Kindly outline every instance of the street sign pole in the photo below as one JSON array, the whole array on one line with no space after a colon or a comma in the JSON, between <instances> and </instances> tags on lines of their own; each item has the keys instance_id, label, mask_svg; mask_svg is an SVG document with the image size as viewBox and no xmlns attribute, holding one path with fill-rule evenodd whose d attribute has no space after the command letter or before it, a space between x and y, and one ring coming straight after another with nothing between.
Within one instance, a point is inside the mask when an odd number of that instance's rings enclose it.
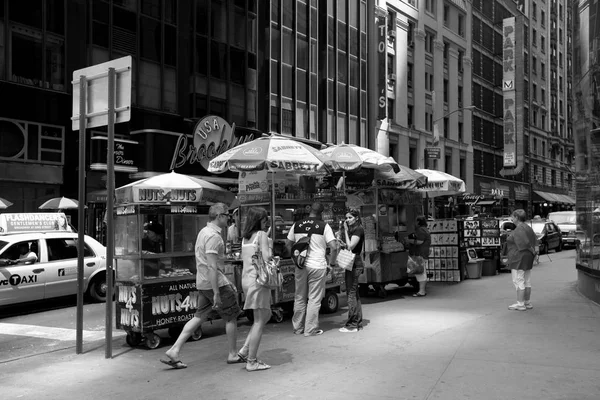
<instances>
[{"instance_id":1,"label":"street sign pole","mask_svg":"<svg viewBox=\"0 0 600 400\"><path fill-rule=\"evenodd\" d=\"M87 98L86 94L87 82L86 76L81 75L79 82L81 88L79 102L80 111L79 126L79 160L78 169L79 188L78 221L78 250L77 273L77 299L76 322L76 354L81 354L83 351L83 308L84 286L84 246L85 238L84 234L85 220L85 205L84 201L85 195L85 173L86 125L87 119L85 119Z\"/></svg>"},{"instance_id":2,"label":"street sign pole","mask_svg":"<svg viewBox=\"0 0 600 400\"><path fill-rule=\"evenodd\" d=\"M106 358L112 358L113 289L114 275L114 221L113 216L115 181L114 170L114 147L115 143L114 134L114 124L130 121L131 114L132 56L128 56L84 68L73 72L73 98L72 129L76 130L79 125L80 132L79 177L79 232L78 279L77 342L76 350L78 355L82 352L83 320L83 262L85 189L85 129L103 126L107 126L107 203L106 287L106 317L105 324Z\"/></svg>"},{"instance_id":3,"label":"street sign pole","mask_svg":"<svg viewBox=\"0 0 600 400\"><path fill-rule=\"evenodd\" d=\"M105 353L105 358L112 358L112 341L113 281L114 243L114 221L113 217L114 197L115 184L114 167L114 134L115 112L116 74L115 68L109 68L108 73L108 120L107 133L108 133L107 148L107 245L106 252L107 256L106 277L107 288L106 293L107 299L106 303L105 340L106 344Z\"/></svg>"}]
</instances>

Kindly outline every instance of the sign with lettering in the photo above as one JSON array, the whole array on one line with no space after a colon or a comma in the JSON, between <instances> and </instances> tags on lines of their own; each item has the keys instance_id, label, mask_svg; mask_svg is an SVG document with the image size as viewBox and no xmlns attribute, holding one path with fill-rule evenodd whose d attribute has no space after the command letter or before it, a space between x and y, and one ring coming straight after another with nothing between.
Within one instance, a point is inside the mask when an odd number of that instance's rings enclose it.
<instances>
[{"instance_id":1,"label":"sign with lettering","mask_svg":"<svg viewBox=\"0 0 600 400\"><path fill-rule=\"evenodd\" d=\"M114 161L115 171L120 172L126 172L133 173L138 172L138 142L125 139L119 139L115 138L114 151ZM106 165L107 149L107 136L97 135L91 138L91 146L90 169L94 170L103 171L107 169Z\"/></svg>"},{"instance_id":2,"label":"sign with lettering","mask_svg":"<svg viewBox=\"0 0 600 400\"><path fill-rule=\"evenodd\" d=\"M183 134L178 138L176 146L171 159L170 170L175 170L180 168L187 164L199 164L207 171L209 162L217 156L241 144L251 141L255 138L253 132L247 131L236 133L235 123L230 126L222 117L211 115L203 118L195 125L193 136L193 142L189 139L188 135Z\"/></svg>"},{"instance_id":3,"label":"sign with lettering","mask_svg":"<svg viewBox=\"0 0 600 400\"><path fill-rule=\"evenodd\" d=\"M128 328L145 329L182 325L193 317L199 305L204 301L196 288L195 279L146 284L142 287L138 285L131 285L121 282L117 283L116 304L116 323L118 329Z\"/></svg>"},{"instance_id":4,"label":"sign with lettering","mask_svg":"<svg viewBox=\"0 0 600 400\"><path fill-rule=\"evenodd\" d=\"M378 15L376 19L377 39L378 65L378 72L379 76L378 83L378 91L379 95L378 100L378 115L377 119L380 120L385 119L387 114L387 69L386 65L387 57L387 30L386 15Z\"/></svg>"},{"instance_id":5,"label":"sign with lettering","mask_svg":"<svg viewBox=\"0 0 600 400\"><path fill-rule=\"evenodd\" d=\"M515 76L515 17L503 19L503 100L504 110L503 114L504 118L504 146L503 163L504 167L517 167L516 142L517 121L516 118L516 89L514 84Z\"/></svg>"},{"instance_id":6,"label":"sign with lettering","mask_svg":"<svg viewBox=\"0 0 600 400\"><path fill-rule=\"evenodd\" d=\"M55 213L6 213L0 214L0 234L10 233L41 232L66 231L71 231L68 221L64 213Z\"/></svg>"},{"instance_id":7,"label":"sign with lettering","mask_svg":"<svg viewBox=\"0 0 600 400\"><path fill-rule=\"evenodd\" d=\"M239 176L239 192L252 193L258 193L267 192L269 189L269 184L267 180L267 170L260 171L251 171L241 172Z\"/></svg>"},{"instance_id":8,"label":"sign with lettering","mask_svg":"<svg viewBox=\"0 0 600 400\"><path fill-rule=\"evenodd\" d=\"M439 147L426 147L425 150L425 158L430 159L440 159L441 157L441 148Z\"/></svg>"}]
</instances>

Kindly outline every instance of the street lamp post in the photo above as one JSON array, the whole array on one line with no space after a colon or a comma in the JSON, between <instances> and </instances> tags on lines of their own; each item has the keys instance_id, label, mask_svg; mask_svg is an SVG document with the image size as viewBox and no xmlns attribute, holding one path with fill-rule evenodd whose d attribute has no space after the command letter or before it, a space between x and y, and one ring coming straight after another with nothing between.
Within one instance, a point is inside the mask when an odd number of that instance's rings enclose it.
<instances>
[{"instance_id":1,"label":"street lamp post","mask_svg":"<svg viewBox=\"0 0 600 400\"><path fill-rule=\"evenodd\" d=\"M436 146L439 144L439 132L437 124L440 121L457 112L465 110L469 110L471 111L477 108L476 106L472 105L456 109L433 121L433 138L432 147L425 147L425 166L430 169L433 169L434 164L431 160L435 159L439 159L441 156L441 148ZM425 209L426 215L428 215L430 206L429 202L430 198L426 198L426 204Z\"/></svg>"},{"instance_id":2,"label":"street lamp post","mask_svg":"<svg viewBox=\"0 0 600 400\"><path fill-rule=\"evenodd\" d=\"M432 147L426 147L426 163L429 168L429 163L431 159L435 158L439 158L441 150L437 147L436 147L439 143L439 132L437 123L442 120L457 112L465 110L469 110L472 111L478 107L471 105L454 110L437 119L433 121L433 138ZM429 152L434 153L438 157L430 157ZM427 149L433 149L428 152Z\"/></svg>"}]
</instances>

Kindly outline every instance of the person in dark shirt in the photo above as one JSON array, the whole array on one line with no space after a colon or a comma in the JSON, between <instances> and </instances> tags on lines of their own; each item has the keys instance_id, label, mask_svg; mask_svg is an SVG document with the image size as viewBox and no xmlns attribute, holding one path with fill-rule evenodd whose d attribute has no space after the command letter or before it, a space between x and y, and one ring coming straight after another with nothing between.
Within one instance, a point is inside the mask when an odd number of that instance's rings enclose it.
<instances>
[{"instance_id":1,"label":"person in dark shirt","mask_svg":"<svg viewBox=\"0 0 600 400\"><path fill-rule=\"evenodd\" d=\"M427 273L429 253L431 244L431 236L427 227L427 220L425 216L419 216L416 220L416 228L414 234L409 236L408 241L411 245L410 251L410 255L419 256L423 258L424 270L422 274L414 275L419 283L419 291L412 296L417 297L421 297L426 296Z\"/></svg>"},{"instance_id":2,"label":"person in dark shirt","mask_svg":"<svg viewBox=\"0 0 600 400\"><path fill-rule=\"evenodd\" d=\"M144 225L144 235L142 241L142 251L146 252L155 253L163 253L163 248L164 228L159 224L155 222L151 221Z\"/></svg>"},{"instance_id":3,"label":"person in dark shirt","mask_svg":"<svg viewBox=\"0 0 600 400\"><path fill-rule=\"evenodd\" d=\"M345 280L348 299L348 317L344 326L338 330L345 333L356 332L362 328L362 307L360 297L358 291L358 282L359 276L364 272L364 265L362 257L364 238L365 238L364 229L361 223L359 212L355 210L350 210L346 215L346 220L343 226L343 231L342 241L347 249L355 253L354 264L351 271L345 271Z\"/></svg>"}]
</instances>

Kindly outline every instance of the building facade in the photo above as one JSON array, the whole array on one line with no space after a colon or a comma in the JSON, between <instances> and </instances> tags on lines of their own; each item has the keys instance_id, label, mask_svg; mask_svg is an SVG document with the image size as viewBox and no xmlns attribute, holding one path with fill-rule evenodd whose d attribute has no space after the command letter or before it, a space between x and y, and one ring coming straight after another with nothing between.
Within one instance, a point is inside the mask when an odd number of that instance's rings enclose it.
<instances>
[{"instance_id":1,"label":"building facade","mask_svg":"<svg viewBox=\"0 0 600 400\"><path fill-rule=\"evenodd\" d=\"M392 156L402 164L414 168L428 168L443 171L463 179L469 191L473 191L473 148L471 144L471 47L471 7L468 1L414 0L376 1L372 21L376 21L375 32L386 32L382 45L373 34L371 48L378 50L370 53L370 65L379 66L379 70L370 74L372 91L370 120L374 128L373 144L380 153ZM426 148L436 148L437 158L426 158ZM382 93L385 106L382 111Z\"/></svg>"},{"instance_id":2,"label":"building facade","mask_svg":"<svg viewBox=\"0 0 600 400\"><path fill-rule=\"evenodd\" d=\"M473 103L479 109L474 112L473 130L475 193L495 196L497 213L504 214L515 208L523 208L531 214L545 215L549 212L572 208L575 202L573 182L573 151L571 82L570 78L572 38L570 34L571 20L569 16L570 2L556 0L542 1L490 1L474 0L473 5ZM514 78L505 76L504 65L511 61L513 48L507 49L507 29L514 29L517 36L511 39L520 60L514 64ZM514 126L516 139L516 167L506 163L508 145L507 130ZM513 109L507 109L506 101L510 91L506 84L514 79L515 90Z\"/></svg>"},{"instance_id":3,"label":"building facade","mask_svg":"<svg viewBox=\"0 0 600 400\"><path fill-rule=\"evenodd\" d=\"M132 56L132 112L131 121L115 125L116 149L123 163L116 162L116 186L170 170L198 176L236 191L238 181L233 174L211 175L206 170L208 159L228 148L266 133L290 135L318 147L325 143L352 143L366 145L368 133L367 75L368 35L366 1L272 0L268 1L238 0L44 0L31 4L10 0L0 0L0 194L14 203L9 212L33 212L44 200L61 195L77 198L78 133L71 130L73 71L126 56ZM94 128L87 131L86 186L90 232L100 234L106 198L106 128ZM223 135L208 135L203 130L204 122L220 124Z\"/></svg>"},{"instance_id":4,"label":"building facade","mask_svg":"<svg viewBox=\"0 0 600 400\"><path fill-rule=\"evenodd\" d=\"M600 302L600 259L597 258L599 244L598 237L600 230L599 217L600 195L600 3L582 0L572 2L573 34L573 77L574 119L577 202L577 220L579 229L582 233L576 261L578 272L578 288L583 294L596 302Z\"/></svg>"}]
</instances>

